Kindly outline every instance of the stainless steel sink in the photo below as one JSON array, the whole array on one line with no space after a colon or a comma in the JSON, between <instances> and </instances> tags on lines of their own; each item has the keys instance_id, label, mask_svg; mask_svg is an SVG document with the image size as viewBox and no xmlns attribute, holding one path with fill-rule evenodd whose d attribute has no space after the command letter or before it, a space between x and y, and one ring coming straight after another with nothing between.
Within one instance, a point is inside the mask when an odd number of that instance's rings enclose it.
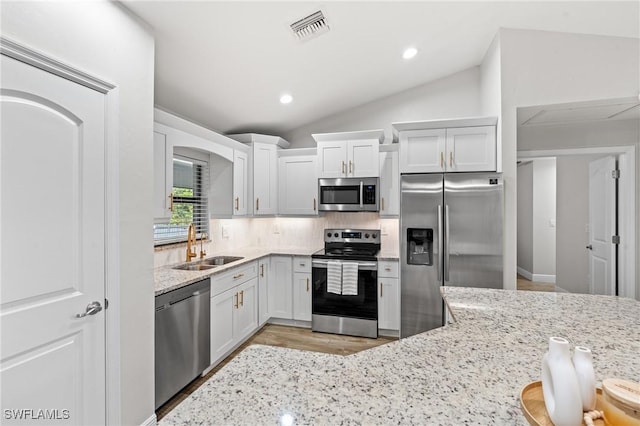
<instances>
[{"instance_id":1,"label":"stainless steel sink","mask_svg":"<svg viewBox=\"0 0 640 426\"><path fill-rule=\"evenodd\" d=\"M243 259L245 257L229 256L216 256L209 258L205 259L195 262L186 263L173 267L173 269L181 270L196 271L207 270L239 260Z\"/></svg>"},{"instance_id":2,"label":"stainless steel sink","mask_svg":"<svg viewBox=\"0 0 640 426\"><path fill-rule=\"evenodd\" d=\"M173 269L182 270L196 271L205 270L211 269L216 267L217 265L210 264L201 262L196 262L198 263L187 263L183 264L173 267Z\"/></svg>"},{"instance_id":3,"label":"stainless steel sink","mask_svg":"<svg viewBox=\"0 0 640 426\"><path fill-rule=\"evenodd\" d=\"M205 259L201 261L201 263L214 266L224 265L235 261L243 259L245 257L229 256L216 256L214 257Z\"/></svg>"}]
</instances>

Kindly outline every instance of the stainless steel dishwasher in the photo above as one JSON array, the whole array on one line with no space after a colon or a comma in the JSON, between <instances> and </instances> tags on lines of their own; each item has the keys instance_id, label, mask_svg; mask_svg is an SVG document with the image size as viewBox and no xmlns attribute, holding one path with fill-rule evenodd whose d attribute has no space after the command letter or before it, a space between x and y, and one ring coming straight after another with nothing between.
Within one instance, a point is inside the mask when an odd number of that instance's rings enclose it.
<instances>
[{"instance_id":1,"label":"stainless steel dishwasher","mask_svg":"<svg viewBox=\"0 0 640 426\"><path fill-rule=\"evenodd\" d=\"M155 407L158 408L199 375L210 365L210 278L203 280L176 290L155 297Z\"/></svg>"}]
</instances>

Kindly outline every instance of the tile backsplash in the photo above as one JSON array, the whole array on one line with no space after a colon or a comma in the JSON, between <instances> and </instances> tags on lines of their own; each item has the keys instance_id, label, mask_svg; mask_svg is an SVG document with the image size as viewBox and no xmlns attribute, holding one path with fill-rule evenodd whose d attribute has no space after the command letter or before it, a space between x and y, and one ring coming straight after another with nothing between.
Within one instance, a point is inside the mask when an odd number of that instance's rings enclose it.
<instances>
[{"instance_id":1,"label":"tile backsplash","mask_svg":"<svg viewBox=\"0 0 640 426\"><path fill-rule=\"evenodd\" d=\"M268 218L253 218L211 219L210 224L210 242L204 244L206 252L219 254L247 246L277 248L301 247L322 248L324 229L331 228L351 228L380 229L382 237L382 251L397 249L398 245L399 222L398 218L380 219L377 213L356 213L330 212L321 217L305 218L272 217ZM185 260L185 246L174 247L155 251L154 262L155 267L182 262Z\"/></svg>"}]
</instances>

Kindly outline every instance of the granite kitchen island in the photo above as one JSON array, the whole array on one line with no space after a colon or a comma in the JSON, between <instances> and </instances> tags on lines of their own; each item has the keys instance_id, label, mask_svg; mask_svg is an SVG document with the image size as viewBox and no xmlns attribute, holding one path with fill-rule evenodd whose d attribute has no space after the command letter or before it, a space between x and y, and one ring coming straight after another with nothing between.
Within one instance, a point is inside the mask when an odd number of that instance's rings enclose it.
<instances>
[{"instance_id":1,"label":"granite kitchen island","mask_svg":"<svg viewBox=\"0 0 640 426\"><path fill-rule=\"evenodd\" d=\"M385 424L458 425L463 424L527 425L519 406L519 393L523 386L540 378L540 364L550 336L564 336L575 345L591 347L598 386L603 378L618 377L640 382L640 302L631 299L603 296L443 287L443 296L456 322L435 330L348 356L331 355L258 345L248 347L163 419L159 425L190 424L250 425L261 424Z\"/></svg>"}]
</instances>

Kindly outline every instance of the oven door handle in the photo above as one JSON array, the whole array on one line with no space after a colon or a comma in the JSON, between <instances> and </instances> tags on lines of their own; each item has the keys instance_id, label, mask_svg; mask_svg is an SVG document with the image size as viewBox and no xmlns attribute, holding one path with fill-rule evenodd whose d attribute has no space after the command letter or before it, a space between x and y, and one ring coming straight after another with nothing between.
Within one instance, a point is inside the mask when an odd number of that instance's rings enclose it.
<instances>
[{"instance_id":1,"label":"oven door handle","mask_svg":"<svg viewBox=\"0 0 640 426\"><path fill-rule=\"evenodd\" d=\"M358 270L377 270L377 262L363 262L355 261L351 262L343 260L340 260L339 263L358 263ZM313 259L312 262L312 267L316 267L326 269L329 261L325 260L317 260Z\"/></svg>"}]
</instances>

